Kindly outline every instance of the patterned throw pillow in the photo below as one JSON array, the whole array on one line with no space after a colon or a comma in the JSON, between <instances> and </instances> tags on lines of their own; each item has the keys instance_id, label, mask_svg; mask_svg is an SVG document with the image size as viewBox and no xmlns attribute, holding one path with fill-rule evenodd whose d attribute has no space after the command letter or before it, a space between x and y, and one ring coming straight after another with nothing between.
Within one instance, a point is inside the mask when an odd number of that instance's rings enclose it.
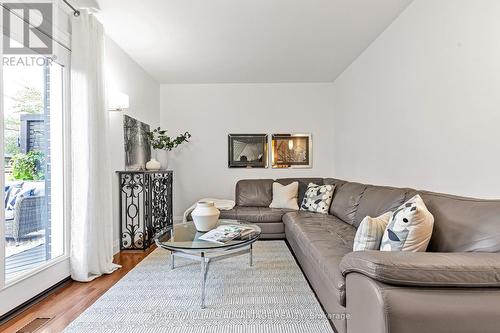
<instances>
[{"instance_id":1,"label":"patterned throw pillow","mask_svg":"<svg viewBox=\"0 0 500 333\"><path fill-rule=\"evenodd\" d=\"M363 219L358 228L354 240L353 251L379 250L382 239L386 228L392 215L392 212L388 212L378 217L374 218L367 216Z\"/></svg>"},{"instance_id":2,"label":"patterned throw pillow","mask_svg":"<svg viewBox=\"0 0 500 333\"><path fill-rule=\"evenodd\" d=\"M310 183L305 193L304 198L301 204L300 210L324 214L328 214L329 208L332 201L335 185L318 185Z\"/></svg>"},{"instance_id":3,"label":"patterned throw pillow","mask_svg":"<svg viewBox=\"0 0 500 333\"><path fill-rule=\"evenodd\" d=\"M7 207L8 200L10 192L12 188L13 187L9 185L5 185L4 192L4 209L8 208Z\"/></svg>"},{"instance_id":4,"label":"patterned throw pillow","mask_svg":"<svg viewBox=\"0 0 500 333\"><path fill-rule=\"evenodd\" d=\"M14 211L15 209L15 205L17 201L25 197L35 196L34 195L35 189L33 188L25 190L21 188L13 188L11 192L9 198L6 209L8 211Z\"/></svg>"},{"instance_id":5,"label":"patterned throw pillow","mask_svg":"<svg viewBox=\"0 0 500 333\"><path fill-rule=\"evenodd\" d=\"M429 212L420 196L416 195L397 209L392 215L383 236L380 251L397 251L420 252L426 251L427 246L430 240L432 233L434 221L433 215Z\"/></svg>"}]
</instances>

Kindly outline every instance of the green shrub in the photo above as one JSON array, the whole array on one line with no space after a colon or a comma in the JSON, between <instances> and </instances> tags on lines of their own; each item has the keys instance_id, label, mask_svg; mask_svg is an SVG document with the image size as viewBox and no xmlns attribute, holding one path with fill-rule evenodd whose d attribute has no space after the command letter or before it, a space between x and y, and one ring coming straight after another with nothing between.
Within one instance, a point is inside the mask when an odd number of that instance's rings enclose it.
<instances>
[{"instance_id":1,"label":"green shrub","mask_svg":"<svg viewBox=\"0 0 500 333\"><path fill-rule=\"evenodd\" d=\"M45 179L44 165L45 163L44 156L43 152L39 151L31 151L26 154L20 153L13 156L11 161L12 165L12 178L16 180L41 180Z\"/></svg>"}]
</instances>

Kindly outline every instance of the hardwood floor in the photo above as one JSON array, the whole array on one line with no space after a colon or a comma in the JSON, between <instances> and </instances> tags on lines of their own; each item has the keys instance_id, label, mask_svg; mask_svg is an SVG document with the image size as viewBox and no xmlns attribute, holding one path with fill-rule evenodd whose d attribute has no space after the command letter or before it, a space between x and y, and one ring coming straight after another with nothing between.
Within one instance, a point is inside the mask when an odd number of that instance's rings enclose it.
<instances>
[{"instance_id":1,"label":"hardwood floor","mask_svg":"<svg viewBox=\"0 0 500 333\"><path fill-rule=\"evenodd\" d=\"M153 246L145 252L122 252L116 255L114 259L115 263L122 265L122 268L109 275L103 276L89 283L81 283L73 281L68 282L58 288L42 300L28 308L14 318L0 326L0 332L8 333L17 331L23 327L35 318L40 317L54 317L44 326L35 332L40 333L51 333L60 332L80 314L92 304L111 287L133 268L150 253L157 247Z\"/></svg>"}]
</instances>

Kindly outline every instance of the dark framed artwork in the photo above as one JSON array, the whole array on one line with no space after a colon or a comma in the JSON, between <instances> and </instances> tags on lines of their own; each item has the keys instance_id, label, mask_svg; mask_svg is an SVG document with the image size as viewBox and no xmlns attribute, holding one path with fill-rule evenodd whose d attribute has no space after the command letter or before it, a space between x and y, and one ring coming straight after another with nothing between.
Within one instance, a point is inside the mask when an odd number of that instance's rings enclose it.
<instances>
[{"instance_id":1,"label":"dark framed artwork","mask_svg":"<svg viewBox=\"0 0 500 333\"><path fill-rule=\"evenodd\" d=\"M147 134L150 130L150 126L136 119L126 115L125 114L123 119L124 131L124 138L125 160L125 170L132 171L145 170L145 165L151 158L151 145Z\"/></svg>"},{"instance_id":2,"label":"dark framed artwork","mask_svg":"<svg viewBox=\"0 0 500 333\"><path fill-rule=\"evenodd\" d=\"M268 138L267 134L228 134L228 168L267 168L268 164L267 154L268 155L267 147L268 145Z\"/></svg>"},{"instance_id":3,"label":"dark framed artwork","mask_svg":"<svg viewBox=\"0 0 500 333\"><path fill-rule=\"evenodd\" d=\"M312 138L310 134L272 134L272 148L271 152L272 168L312 168Z\"/></svg>"}]
</instances>

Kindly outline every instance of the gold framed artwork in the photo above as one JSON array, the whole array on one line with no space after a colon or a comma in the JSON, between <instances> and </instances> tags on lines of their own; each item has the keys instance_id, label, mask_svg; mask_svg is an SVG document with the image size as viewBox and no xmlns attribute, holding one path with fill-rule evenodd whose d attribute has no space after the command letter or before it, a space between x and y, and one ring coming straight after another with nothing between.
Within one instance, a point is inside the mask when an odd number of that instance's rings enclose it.
<instances>
[{"instance_id":1,"label":"gold framed artwork","mask_svg":"<svg viewBox=\"0 0 500 333\"><path fill-rule=\"evenodd\" d=\"M271 158L272 168L278 169L283 168L312 168L312 138L310 134L273 134L272 137Z\"/></svg>"}]
</instances>

